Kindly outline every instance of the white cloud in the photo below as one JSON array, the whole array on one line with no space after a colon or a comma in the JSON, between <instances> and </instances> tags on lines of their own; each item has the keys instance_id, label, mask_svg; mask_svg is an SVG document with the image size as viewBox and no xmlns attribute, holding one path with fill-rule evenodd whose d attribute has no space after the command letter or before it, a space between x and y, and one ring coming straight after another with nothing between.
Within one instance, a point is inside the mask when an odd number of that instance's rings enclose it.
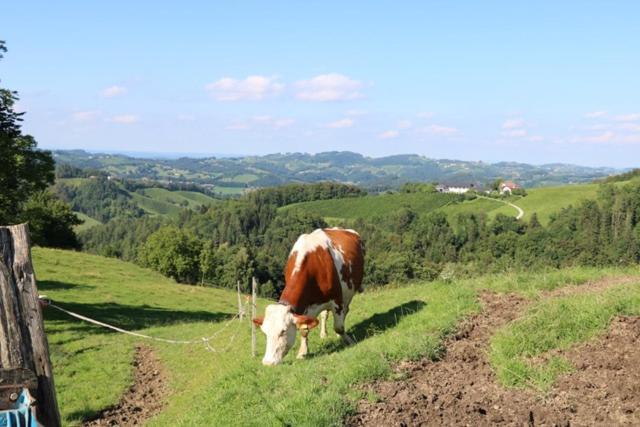
<instances>
[{"instance_id":1,"label":"white cloud","mask_svg":"<svg viewBox=\"0 0 640 427\"><path fill-rule=\"evenodd\" d=\"M415 115L420 118L427 119L432 117L436 114L432 112L420 112Z\"/></svg>"},{"instance_id":2,"label":"white cloud","mask_svg":"<svg viewBox=\"0 0 640 427\"><path fill-rule=\"evenodd\" d=\"M628 135L622 138L622 142L632 144L640 144L640 135Z\"/></svg>"},{"instance_id":3,"label":"white cloud","mask_svg":"<svg viewBox=\"0 0 640 427\"><path fill-rule=\"evenodd\" d=\"M608 131L597 135L582 138L583 141L591 143L605 143L610 142L615 138L616 134L610 131Z\"/></svg>"},{"instance_id":4,"label":"white cloud","mask_svg":"<svg viewBox=\"0 0 640 427\"><path fill-rule=\"evenodd\" d=\"M296 97L300 100L320 102L353 100L364 97L360 91L363 86L361 82L337 73L331 73L329 74L319 75L308 80L299 81L294 84L297 89Z\"/></svg>"},{"instance_id":5,"label":"white cloud","mask_svg":"<svg viewBox=\"0 0 640 427\"><path fill-rule=\"evenodd\" d=\"M615 120L623 122L627 122L640 121L640 113L630 113L632 114L628 114L617 116Z\"/></svg>"},{"instance_id":6,"label":"white cloud","mask_svg":"<svg viewBox=\"0 0 640 427\"><path fill-rule=\"evenodd\" d=\"M250 128L250 127L247 123L243 122L234 122L230 124L224 129L237 131L238 130L246 130Z\"/></svg>"},{"instance_id":7,"label":"white cloud","mask_svg":"<svg viewBox=\"0 0 640 427\"><path fill-rule=\"evenodd\" d=\"M534 142L539 142L544 141L545 138L541 136L537 135L533 135L528 138L529 141Z\"/></svg>"},{"instance_id":8,"label":"white cloud","mask_svg":"<svg viewBox=\"0 0 640 427\"><path fill-rule=\"evenodd\" d=\"M273 120L272 116L268 115L261 115L259 116L254 116L252 120L257 123L268 123L272 121Z\"/></svg>"},{"instance_id":9,"label":"white cloud","mask_svg":"<svg viewBox=\"0 0 640 427\"><path fill-rule=\"evenodd\" d=\"M260 100L270 96L276 95L282 91L284 85L278 82L276 77L270 77L254 75L243 79L237 79L229 77L224 77L212 83L206 84L205 89L213 97L218 100L223 101L256 100Z\"/></svg>"},{"instance_id":10,"label":"white cloud","mask_svg":"<svg viewBox=\"0 0 640 427\"><path fill-rule=\"evenodd\" d=\"M425 131L432 134L442 136L451 136L456 134L460 132L456 128L433 124L423 129Z\"/></svg>"},{"instance_id":11,"label":"white cloud","mask_svg":"<svg viewBox=\"0 0 640 427\"><path fill-rule=\"evenodd\" d=\"M331 128L346 128L350 127L354 124L354 120L353 120L349 118L345 118L330 123L326 125L326 127Z\"/></svg>"},{"instance_id":12,"label":"white cloud","mask_svg":"<svg viewBox=\"0 0 640 427\"><path fill-rule=\"evenodd\" d=\"M398 120L397 127L400 129L407 129L412 127L412 122L408 120L400 120L399 122Z\"/></svg>"},{"instance_id":13,"label":"white cloud","mask_svg":"<svg viewBox=\"0 0 640 427\"><path fill-rule=\"evenodd\" d=\"M267 115L262 115L260 116L254 116L253 121L260 124L273 127L274 129L278 129L282 128L287 127L295 123L295 120L291 118L280 118L274 117Z\"/></svg>"},{"instance_id":14,"label":"white cloud","mask_svg":"<svg viewBox=\"0 0 640 427\"><path fill-rule=\"evenodd\" d=\"M278 129L290 126L294 124L296 120L289 118L282 118L274 121L273 126L276 129Z\"/></svg>"},{"instance_id":15,"label":"white cloud","mask_svg":"<svg viewBox=\"0 0 640 427\"><path fill-rule=\"evenodd\" d=\"M125 115L118 115L111 117L111 121L115 123L124 124L133 124L138 122L140 118L136 115L131 114L127 114Z\"/></svg>"},{"instance_id":16,"label":"white cloud","mask_svg":"<svg viewBox=\"0 0 640 427\"><path fill-rule=\"evenodd\" d=\"M526 126L526 125L525 121L521 118L513 118L515 119L510 119L505 121L502 125L502 129L513 129L522 128Z\"/></svg>"},{"instance_id":17,"label":"white cloud","mask_svg":"<svg viewBox=\"0 0 640 427\"><path fill-rule=\"evenodd\" d=\"M400 133L396 130L389 130L379 134L378 137L380 139L393 139L398 137Z\"/></svg>"},{"instance_id":18,"label":"white cloud","mask_svg":"<svg viewBox=\"0 0 640 427\"><path fill-rule=\"evenodd\" d=\"M100 92L101 96L106 98L110 98L126 94L127 92L127 88L122 86L117 85L113 85L104 89Z\"/></svg>"},{"instance_id":19,"label":"white cloud","mask_svg":"<svg viewBox=\"0 0 640 427\"><path fill-rule=\"evenodd\" d=\"M640 124L632 123L625 123L620 125L620 129L629 131L634 132L640 132Z\"/></svg>"},{"instance_id":20,"label":"white cloud","mask_svg":"<svg viewBox=\"0 0 640 427\"><path fill-rule=\"evenodd\" d=\"M599 123L597 124L591 125L586 127L587 130L594 130L592 131L604 130L609 129L611 126L609 124Z\"/></svg>"},{"instance_id":21,"label":"white cloud","mask_svg":"<svg viewBox=\"0 0 640 427\"><path fill-rule=\"evenodd\" d=\"M585 118L598 118L603 117L607 115L607 112L605 111L595 111L593 112L589 112L584 115Z\"/></svg>"},{"instance_id":22,"label":"white cloud","mask_svg":"<svg viewBox=\"0 0 640 427\"><path fill-rule=\"evenodd\" d=\"M100 116L100 112L98 111L77 111L79 112L75 112L71 115L71 119L76 122L90 122L95 120Z\"/></svg>"},{"instance_id":23,"label":"white cloud","mask_svg":"<svg viewBox=\"0 0 640 427\"><path fill-rule=\"evenodd\" d=\"M524 137L528 135L528 133L526 129L511 129L513 130L509 130L502 133L503 136L511 138L517 138Z\"/></svg>"}]
</instances>

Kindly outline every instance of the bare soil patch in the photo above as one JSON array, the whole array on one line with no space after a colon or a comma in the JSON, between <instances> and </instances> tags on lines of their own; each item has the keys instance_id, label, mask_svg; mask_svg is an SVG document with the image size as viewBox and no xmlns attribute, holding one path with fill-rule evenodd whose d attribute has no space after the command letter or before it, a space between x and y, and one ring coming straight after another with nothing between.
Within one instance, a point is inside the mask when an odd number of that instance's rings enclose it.
<instances>
[{"instance_id":1,"label":"bare soil patch","mask_svg":"<svg viewBox=\"0 0 640 427\"><path fill-rule=\"evenodd\" d=\"M159 361L155 355L151 347L144 345L138 345L136 349L134 361L134 383L116 406L105 410L94 419L82 424L86 427L105 426L128 426L143 425L149 419L160 412L164 406L167 393L166 377Z\"/></svg>"},{"instance_id":2,"label":"bare soil patch","mask_svg":"<svg viewBox=\"0 0 640 427\"><path fill-rule=\"evenodd\" d=\"M589 281L583 284L566 286L558 288L552 291L546 292L542 295L546 297L561 297L585 293L601 292L615 286L640 282L639 276L621 276L619 277L609 277L594 281Z\"/></svg>"},{"instance_id":3,"label":"bare soil patch","mask_svg":"<svg viewBox=\"0 0 640 427\"><path fill-rule=\"evenodd\" d=\"M396 381L378 381L365 387L379 399L375 402L364 400L359 402L356 414L346 420L347 424L356 426L471 425L577 426L582 425L640 425L640 318L619 318L614 321L606 335L558 354L567 357L576 367L575 371L560 378L547 394L530 390L508 389L498 384L487 357L489 339L498 328L519 316L530 302L518 296L486 293L480 296L484 307L483 312L463 322L458 333L446 341L446 353L440 361L426 360L402 363L397 369L408 378ZM593 287L585 284L580 288L586 292ZM597 282L594 287L610 286Z\"/></svg>"}]
</instances>

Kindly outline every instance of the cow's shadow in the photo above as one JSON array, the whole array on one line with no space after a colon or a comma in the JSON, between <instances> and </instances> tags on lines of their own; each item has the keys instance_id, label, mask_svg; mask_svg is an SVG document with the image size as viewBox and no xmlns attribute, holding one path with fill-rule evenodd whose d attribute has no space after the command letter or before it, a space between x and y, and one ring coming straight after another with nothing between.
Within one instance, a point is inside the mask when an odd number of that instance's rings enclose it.
<instances>
[{"instance_id":1,"label":"cow's shadow","mask_svg":"<svg viewBox=\"0 0 640 427\"><path fill-rule=\"evenodd\" d=\"M347 334L354 340L356 344L396 326L399 321L404 317L411 315L423 309L426 305L425 301L416 300L412 300L399 305L384 312L376 313L370 317L354 325L347 330ZM316 357L339 351L350 346L342 340L332 340L322 346L315 352L308 355L308 358ZM328 334L334 334L331 327L327 324Z\"/></svg>"}]
</instances>

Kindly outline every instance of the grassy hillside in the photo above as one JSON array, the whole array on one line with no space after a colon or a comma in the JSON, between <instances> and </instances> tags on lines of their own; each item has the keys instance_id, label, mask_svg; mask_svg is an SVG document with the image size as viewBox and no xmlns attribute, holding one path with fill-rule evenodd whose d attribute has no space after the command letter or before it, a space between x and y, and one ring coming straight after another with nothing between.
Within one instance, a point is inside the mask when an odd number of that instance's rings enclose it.
<instances>
[{"instance_id":1,"label":"grassy hillside","mask_svg":"<svg viewBox=\"0 0 640 427\"><path fill-rule=\"evenodd\" d=\"M339 425L361 395L353 385L392 375L391 365L400 359L438 356L443 336L452 330L462 317L479 309L475 299L476 292L486 289L501 292L517 292L539 299L539 292L602 277L633 273L637 275L638 271L574 269L538 274L505 274L449 283L438 282L372 290L356 296L347 323L348 331L359 343L346 348L334 337L321 343L315 330L310 337L310 358L299 362L290 353L284 365L267 369L249 355L249 322L234 322L211 342L218 352L207 352L201 344L189 346L151 342L168 372L170 394L167 406L149 425ZM179 285L154 273L123 262L80 253L36 248L33 253L40 290L65 308L131 329L166 338L191 339L209 335L221 330L225 320L236 311L236 296L233 292ZM104 407L113 404L132 381L131 363L135 339L81 323L48 308L45 315L60 402L65 424L73 425ZM607 326L607 320L596 310L584 312L577 325L598 331ZM552 327L562 326L563 310L550 310L544 320ZM526 350L527 340L510 340L511 354L518 359ZM625 295L611 298L612 307L623 307ZM264 340L259 333L259 352L263 352ZM589 333L576 336L578 341L593 335ZM545 348L553 348L560 344L552 343ZM600 319L594 328L593 318Z\"/></svg>"},{"instance_id":2,"label":"grassy hillside","mask_svg":"<svg viewBox=\"0 0 640 427\"><path fill-rule=\"evenodd\" d=\"M458 199L457 195L436 193L395 193L391 194L371 195L363 197L321 200L288 205L282 209L300 209L320 215L327 218L344 219L369 218L388 214L397 210L407 207L419 212L431 211L442 207Z\"/></svg>"},{"instance_id":3,"label":"grassy hillside","mask_svg":"<svg viewBox=\"0 0 640 427\"><path fill-rule=\"evenodd\" d=\"M94 226L102 224L100 222L96 220L81 212L74 212L78 218L79 218L84 221L83 223L73 228L76 232L77 233L88 229Z\"/></svg>"},{"instance_id":4,"label":"grassy hillside","mask_svg":"<svg viewBox=\"0 0 640 427\"><path fill-rule=\"evenodd\" d=\"M508 200L519 206L525 211L524 220L528 220L533 212L537 213L539 219L543 225L547 223L551 214L565 207L578 204L581 200L590 199L595 199L599 186L598 184L582 184L578 185L570 185L554 187L546 187L527 190L527 196L522 198L513 197ZM513 215L514 209L503 205L492 214L501 213L509 215Z\"/></svg>"},{"instance_id":5,"label":"grassy hillside","mask_svg":"<svg viewBox=\"0 0 640 427\"><path fill-rule=\"evenodd\" d=\"M359 198L337 199L301 203L287 206L282 209L301 209L321 215L331 223L335 223L360 217L367 219L377 215L384 215L404 207L409 207L419 212L425 212L433 210L440 210L452 218L459 213L474 213L483 212L492 217L499 213L511 216L517 215L516 209L496 200L478 199L460 202L456 201L456 196L447 194L401 193L374 195ZM554 187L546 187L527 190L527 197L513 197L506 199L522 208L525 213L524 218L525 222L535 212L543 224L547 224L551 215L565 207L578 204L582 200L595 198L600 184L576 184Z\"/></svg>"},{"instance_id":6,"label":"grassy hillside","mask_svg":"<svg viewBox=\"0 0 640 427\"><path fill-rule=\"evenodd\" d=\"M345 183L352 183L368 188L396 188L408 181L472 182L481 183L491 182L500 177L516 180L528 187L547 185L555 185L572 182L587 182L618 172L610 168L593 168L562 164L554 164L538 166L511 162L489 163L426 158L418 155L397 155L378 158L372 158L351 152L329 152L313 154L297 153L277 154L231 158L191 158L167 159L135 158L122 155L88 153L81 150L58 150L53 152L55 160L84 168L99 168L116 177L139 179L145 177L150 179L195 182L202 184L230 184L240 190L247 185L256 188L295 182L335 181Z\"/></svg>"},{"instance_id":7,"label":"grassy hillside","mask_svg":"<svg viewBox=\"0 0 640 427\"><path fill-rule=\"evenodd\" d=\"M138 190L138 193L153 200L173 205L178 207L191 208L197 208L202 205L210 205L221 202L218 200L201 193L186 191L172 191L162 188L149 188Z\"/></svg>"}]
</instances>

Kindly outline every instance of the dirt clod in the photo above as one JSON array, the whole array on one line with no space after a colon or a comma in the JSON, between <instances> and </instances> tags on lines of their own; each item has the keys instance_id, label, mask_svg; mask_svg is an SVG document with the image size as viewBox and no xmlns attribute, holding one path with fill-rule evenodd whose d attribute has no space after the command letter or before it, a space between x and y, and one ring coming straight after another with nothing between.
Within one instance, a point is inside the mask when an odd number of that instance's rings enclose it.
<instances>
[{"instance_id":1,"label":"dirt clod","mask_svg":"<svg viewBox=\"0 0 640 427\"><path fill-rule=\"evenodd\" d=\"M562 376L547 394L531 390L507 389L498 384L487 357L489 339L498 328L521 315L529 301L515 295L499 295L486 293L480 296L484 307L483 312L463 322L457 333L445 342L447 353L438 361L425 360L402 364L400 369L409 377L399 381L378 381L367 386L368 394L378 398L375 402L364 400L359 402L356 414L345 421L351 426L482 425L556 426L579 425L640 425L640 353L640 317L620 317L614 320L606 335L557 354L567 358L577 369L572 373ZM611 284L592 284L600 288ZM591 286L585 286L581 289L588 292Z\"/></svg>"},{"instance_id":2,"label":"dirt clod","mask_svg":"<svg viewBox=\"0 0 640 427\"><path fill-rule=\"evenodd\" d=\"M103 411L94 419L84 423L84 427L109 426L122 426L143 425L145 421L158 414L164 405L167 392L165 376L159 361L156 357L151 347L140 345L136 349L135 358L133 363L134 371L134 383L116 406Z\"/></svg>"}]
</instances>

